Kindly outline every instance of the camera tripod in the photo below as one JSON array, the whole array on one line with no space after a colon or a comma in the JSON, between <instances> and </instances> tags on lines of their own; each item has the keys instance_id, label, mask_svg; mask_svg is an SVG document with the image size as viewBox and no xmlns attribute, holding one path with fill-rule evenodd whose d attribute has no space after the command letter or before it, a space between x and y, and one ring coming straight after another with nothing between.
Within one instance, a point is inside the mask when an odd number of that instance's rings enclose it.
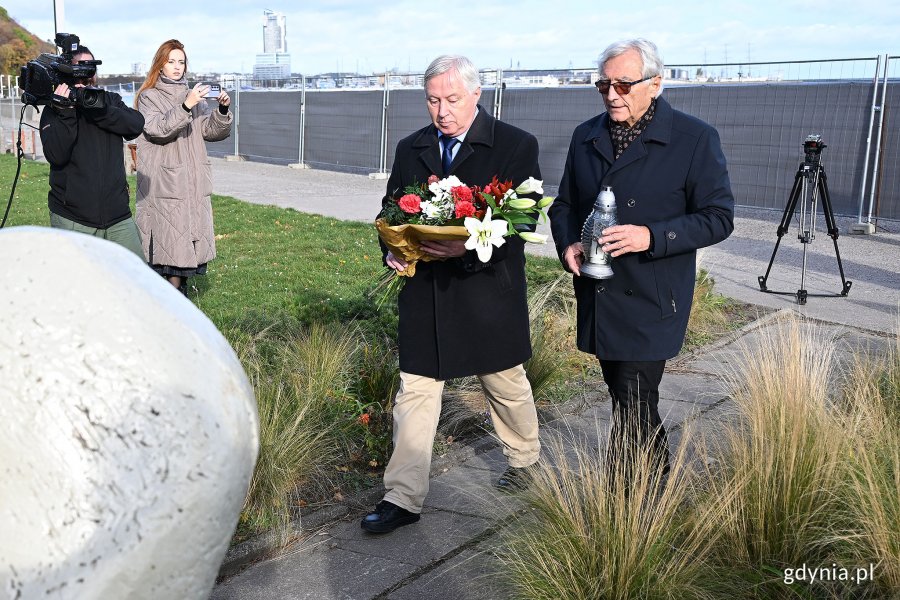
<instances>
[{"instance_id":1,"label":"camera tripod","mask_svg":"<svg viewBox=\"0 0 900 600\"><path fill-rule=\"evenodd\" d=\"M795 295L798 304L805 305L808 296L834 297L847 296L852 285L845 277L837 242L839 231L835 223L824 167L819 161L818 154L807 152L806 159L800 166L796 175L790 196L777 231L777 240L765 275L757 277L761 291L774 294ZM837 294L809 294L805 288L805 279L807 263L807 245L815 239L816 203L820 194L828 234L833 240L838 267L842 282L842 290ZM800 204L799 239L803 245L800 288L796 293L774 291L767 288L766 283L782 238L789 228L799 200Z\"/></svg>"}]
</instances>

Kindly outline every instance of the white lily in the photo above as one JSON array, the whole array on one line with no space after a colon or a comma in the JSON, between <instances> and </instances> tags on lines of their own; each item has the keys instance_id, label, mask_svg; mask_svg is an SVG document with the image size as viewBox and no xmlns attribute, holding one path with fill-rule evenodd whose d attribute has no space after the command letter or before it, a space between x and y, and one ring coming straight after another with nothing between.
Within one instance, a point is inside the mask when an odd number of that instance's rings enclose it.
<instances>
[{"instance_id":1,"label":"white lily","mask_svg":"<svg viewBox=\"0 0 900 600\"><path fill-rule=\"evenodd\" d=\"M527 209L534 207L536 203L533 199L525 198L516 198L507 201L508 205L513 208L522 210Z\"/></svg>"},{"instance_id":2,"label":"white lily","mask_svg":"<svg viewBox=\"0 0 900 600\"><path fill-rule=\"evenodd\" d=\"M548 238L547 235L526 231L517 233L521 238L527 242L532 243L545 244Z\"/></svg>"},{"instance_id":3,"label":"white lily","mask_svg":"<svg viewBox=\"0 0 900 600\"><path fill-rule=\"evenodd\" d=\"M464 224L470 236L464 245L467 250L475 250L480 261L485 263L489 261L494 247L499 247L505 243L504 236L508 229L507 221L500 219L492 220L491 208L488 206L483 221L473 217L465 217Z\"/></svg>"},{"instance_id":4,"label":"white lily","mask_svg":"<svg viewBox=\"0 0 900 600\"><path fill-rule=\"evenodd\" d=\"M543 195L542 180L538 180L530 176L528 179L514 189L517 195L523 195L535 193Z\"/></svg>"}]
</instances>

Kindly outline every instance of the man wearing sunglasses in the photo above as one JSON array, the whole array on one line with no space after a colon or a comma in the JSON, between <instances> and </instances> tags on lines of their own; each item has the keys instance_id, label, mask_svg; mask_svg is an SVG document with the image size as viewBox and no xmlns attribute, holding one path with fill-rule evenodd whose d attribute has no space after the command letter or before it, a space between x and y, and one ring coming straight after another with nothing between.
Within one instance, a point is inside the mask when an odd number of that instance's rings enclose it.
<instances>
[{"instance_id":1,"label":"man wearing sunglasses","mask_svg":"<svg viewBox=\"0 0 900 600\"><path fill-rule=\"evenodd\" d=\"M669 451L665 429L658 411L659 388L666 360L675 356L683 344L693 296L697 249L723 241L733 231L733 198L724 157L715 128L675 109L660 95L663 65L655 44L637 38L612 44L601 55L597 86L607 111L575 128L557 198L550 209L551 226L559 257L565 269L572 272L577 304L577 348L597 356L612 399L613 415L608 457L619 473L629 474L630 450L636 447L648 448L654 465L668 473ZM617 202L619 224L603 230L598 242L612 256L613 278L600 280L579 276L585 258L581 240L582 227L602 186L612 186Z\"/></svg>"}]
</instances>

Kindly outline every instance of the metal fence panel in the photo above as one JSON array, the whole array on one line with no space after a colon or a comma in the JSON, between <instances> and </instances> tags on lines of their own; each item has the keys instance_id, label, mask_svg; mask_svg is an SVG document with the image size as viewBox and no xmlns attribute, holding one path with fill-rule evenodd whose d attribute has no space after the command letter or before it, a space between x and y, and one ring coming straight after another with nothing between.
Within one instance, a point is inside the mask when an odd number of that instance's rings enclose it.
<instances>
[{"instance_id":1,"label":"metal fence panel","mask_svg":"<svg viewBox=\"0 0 900 600\"><path fill-rule=\"evenodd\" d=\"M782 210L786 203L798 168L804 158L802 144L808 134L821 134L827 146L822 155L835 214L857 215L873 89L871 81L805 82L669 85L663 93L673 106L712 124L720 133L738 205ZM305 162L314 167L370 173L379 170L383 89L306 92ZM567 86L555 88L512 88L504 90L501 119L534 134L539 140L542 175L548 188L556 186L560 180L573 128L604 110L599 96L592 86ZM255 160L283 163L297 162L299 139L299 92L255 92L240 94L240 154ZM900 108L900 91L889 83L879 176L880 192L876 215L885 218L900 219L900 175L892 167L900 157L900 129L891 118L891 108ZM390 171L397 142L430 122L421 89L390 90L387 114L386 167ZM208 145L213 154L233 154L233 140ZM493 88L483 89L481 107L492 112Z\"/></svg>"},{"instance_id":2,"label":"metal fence panel","mask_svg":"<svg viewBox=\"0 0 900 600\"><path fill-rule=\"evenodd\" d=\"M887 84L884 118L883 135L880 148L881 152L878 167L878 179L875 195L873 214L890 219L900 219L900 172L897 168L900 163L900 109L900 88L895 81ZM867 193L865 197L865 212L867 213L871 195ZM891 61L900 64L900 57L892 57Z\"/></svg>"},{"instance_id":3,"label":"metal fence panel","mask_svg":"<svg viewBox=\"0 0 900 600\"><path fill-rule=\"evenodd\" d=\"M299 151L300 92L254 92L241 94L241 101L239 151L240 155L257 160L280 164L297 163Z\"/></svg>"},{"instance_id":4,"label":"metal fence panel","mask_svg":"<svg viewBox=\"0 0 900 600\"><path fill-rule=\"evenodd\" d=\"M306 92L305 162L313 167L328 168L358 172L376 172L379 167L383 91L313 91Z\"/></svg>"},{"instance_id":5,"label":"metal fence panel","mask_svg":"<svg viewBox=\"0 0 900 600\"><path fill-rule=\"evenodd\" d=\"M430 117L426 107L424 89L403 89L390 91L387 132L387 150L386 169L390 171L394 161L396 146L399 141L425 126L430 122Z\"/></svg>"},{"instance_id":6,"label":"metal fence panel","mask_svg":"<svg viewBox=\"0 0 900 600\"><path fill-rule=\"evenodd\" d=\"M809 134L821 134L827 146L822 155L834 212L846 215L856 214L873 83L842 82L823 84L756 84L672 87L663 92L673 106L708 122L718 130L727 160L733 189L739 205L767 208L782 208L787 202L796 173L804 158L802 143Z\"/></svg>"},{"instance_id":7,"label":"metal fence panel","mask_svg":"<svg viewBox=\"0 0 900 600\"><path fill-rule=\"evenodd\" d=\"M578 125L603 111L602 99L593 86L538 89L504 89L501 116L502 120L531 133L537 137L540 151L539 162L543 179L547 186L557 186L561 178L573 131Z\"/></svg>"}]
</instances>

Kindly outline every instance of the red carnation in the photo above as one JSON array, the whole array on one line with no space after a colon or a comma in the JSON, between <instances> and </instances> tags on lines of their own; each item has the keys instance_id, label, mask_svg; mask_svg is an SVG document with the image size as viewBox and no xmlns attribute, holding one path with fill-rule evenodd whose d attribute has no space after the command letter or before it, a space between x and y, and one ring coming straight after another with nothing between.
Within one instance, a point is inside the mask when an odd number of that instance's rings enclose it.
<instances>
[{"instance_id":1,"label":"red carnation","mask_svg":"<svg viewBox=\"0 0 900 600\"><path fill-rule=\"evenodd\" d=\"M431 186L430 185L439 181L440 180L438 176L433 174L427 179L427 185Z\"/></svg>"},{"instance_id":2,"label":"red carnation","mask_svg":"<svg viewBox=\"0 0 900 600\"><path fill-rule=\"evenodd\" d=\"M415 194L406 194L399 199L398 206L405 212L411 214L416 214L421 212L421 198Z\"/></svg>"},{"instance_id":3,"label":"red carnation","mask_svg":"<svg viewBox=\"0 0 900 600\"><path fill-rule=\"evenodd\" d=\"M466 186L457 186L450 189L451 195L457 203L460 202L464 202L471 203L473 198L473 194L471 189Z\"/></svg>"},{"instance_id":4,"label":"red carnation","mask_svg":"<svg viewBox=\"0 0 900 600\"><path fill-rule=\"evenodd\" d=\"M474 204L472 202L463 200L458 200L455 204L455 214L456 218L470 217L475 215L476 212Z\"/></svg>"}]
</instances>

